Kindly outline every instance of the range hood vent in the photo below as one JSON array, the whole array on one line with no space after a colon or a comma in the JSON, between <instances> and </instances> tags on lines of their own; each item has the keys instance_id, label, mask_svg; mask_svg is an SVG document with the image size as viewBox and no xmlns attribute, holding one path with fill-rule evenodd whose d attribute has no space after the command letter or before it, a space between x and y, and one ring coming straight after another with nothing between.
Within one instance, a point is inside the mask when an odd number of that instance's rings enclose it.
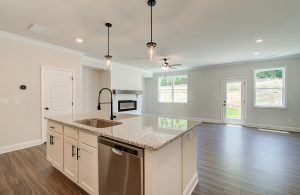
<instances>
[{"instance_id":1,"label":"range hood vent","mask_svg":"<svg viewBox=\"0 0 300 195\"><path fill-rule=\"evenodd\" d=\"M120 90L114 89L113 92L114 95L119 94L129 94L138 95L142 95L143 93L143 91L137 90Z\"/></svg>"}]
</instances>

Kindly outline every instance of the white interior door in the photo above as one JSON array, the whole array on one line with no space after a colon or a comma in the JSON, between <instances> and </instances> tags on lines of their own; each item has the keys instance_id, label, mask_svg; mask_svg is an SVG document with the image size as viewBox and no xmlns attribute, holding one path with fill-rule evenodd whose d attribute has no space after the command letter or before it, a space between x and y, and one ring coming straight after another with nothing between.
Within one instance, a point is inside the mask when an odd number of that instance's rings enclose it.
<instances>
[{"instance_id":1,"label":"white interior door","mask_svg":"<svg viewBox=\"0 0 300 195\"><path fill-rule=\"evenodd\" d=\"M246 84L245 79L225 79L223 82L223 98L222 102L223 112L223 121L224 123L237 124L241 124L245 123L246 119L245 110L246 106L245 95L245 88Z\"/></svg>"},{"instance_id":2,"label":"white interior door","mask_svg":"<svg viewBox=\"0 0 300 195\"><path fill-rule=\"evenodd\" d=\"M43 95L42 93L43 98L42 113L43 118L42 120L43 125L42 130L42 141L45 143L47 135L47 122L44 118L46 116L69 115L73 113L73 72L71 71L58 70L49 68L43 68L42 71L42 79Z\"/></svg>"}]
</instances>

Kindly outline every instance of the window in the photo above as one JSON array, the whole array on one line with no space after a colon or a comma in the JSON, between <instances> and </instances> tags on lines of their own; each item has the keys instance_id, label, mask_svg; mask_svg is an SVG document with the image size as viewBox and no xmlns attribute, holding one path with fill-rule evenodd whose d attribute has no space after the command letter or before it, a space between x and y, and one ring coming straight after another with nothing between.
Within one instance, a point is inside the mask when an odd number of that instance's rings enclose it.
<instances>
[{"instance_id":1,"label":"window","mask_svg":"<svg viewBox=\"0 0 300 195\"><path fill-rule=\"evenodd\" d=\"M166 103L187 103L187 91L188 79L187 75L182 75L178 76L174 76L160 77L159 80L159 102Z\"/></svg>"},{"instance_id":2,"label":"window","mask_svg":"<svg viewBox=\"0 0 300 195\"><path fill-rule=\"evenodd\" d=\"M281 68L277 68L258 70L255 71L255 92L254 90L255 98L255 106L257 107L274 108L285 108L286 106L286 97L285 82L286 84L285 77L285 68L283 67Z\"/></svg>"}]
</instances>

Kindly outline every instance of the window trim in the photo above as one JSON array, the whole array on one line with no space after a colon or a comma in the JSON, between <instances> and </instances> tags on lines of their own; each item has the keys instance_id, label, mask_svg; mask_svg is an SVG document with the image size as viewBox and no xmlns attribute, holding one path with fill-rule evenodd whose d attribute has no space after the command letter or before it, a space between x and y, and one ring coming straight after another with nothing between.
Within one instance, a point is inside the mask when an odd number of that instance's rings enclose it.
<instances>
[{"instance_id":1,"label":"window trim","mask_svg":"<svg viewBox=\"0 0 300 195\"><path fill-rule=\"evenodd\" d=\"M188 88L189 78L188 74L181 74L179 75L162 76L159 76L157 80L158 82L158 103L165 104L188 104ZM174 102L174 83L173 81L174 77L178 77L181 76L186 76L187 78L187 90L186 88L187 94L187 101L185 102ZM166 102L160 101L160 79L165 77L171 77L172 79L172 101L170 102Z\"/></svg>"},{"instance_id":2,"label":"window trim","mask_svg":"<svg viewBox=\"0 0 300 195\"><path fill-rule=\"evenodd\" d=\"M253 76L253 87L253 107L256 108L276 109L287 109L287 67L285 66L282 66L278 67L262 68L254 69ZM282 94L283 101L282 99L283 106L262 106L256 105L256 73L259 71L267 71L270 70L282 70L283 72L283 96Z\"/></svg>"}]
</instances>

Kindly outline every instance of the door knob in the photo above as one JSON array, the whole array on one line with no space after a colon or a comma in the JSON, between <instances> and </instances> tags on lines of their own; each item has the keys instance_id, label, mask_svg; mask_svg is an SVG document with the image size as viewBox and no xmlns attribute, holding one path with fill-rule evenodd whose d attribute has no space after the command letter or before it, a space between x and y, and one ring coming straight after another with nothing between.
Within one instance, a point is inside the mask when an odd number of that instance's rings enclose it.
<instances>
[{"instance_id":1,"label":"door knob","mask_svg":"<svg viewBox=\"0 0 300 195\"><path fill-rule=\"evenodd\" d=\"M49 107L46 107L43 109L48 110L49 110Z\"/></svg>"}]
</instances>

